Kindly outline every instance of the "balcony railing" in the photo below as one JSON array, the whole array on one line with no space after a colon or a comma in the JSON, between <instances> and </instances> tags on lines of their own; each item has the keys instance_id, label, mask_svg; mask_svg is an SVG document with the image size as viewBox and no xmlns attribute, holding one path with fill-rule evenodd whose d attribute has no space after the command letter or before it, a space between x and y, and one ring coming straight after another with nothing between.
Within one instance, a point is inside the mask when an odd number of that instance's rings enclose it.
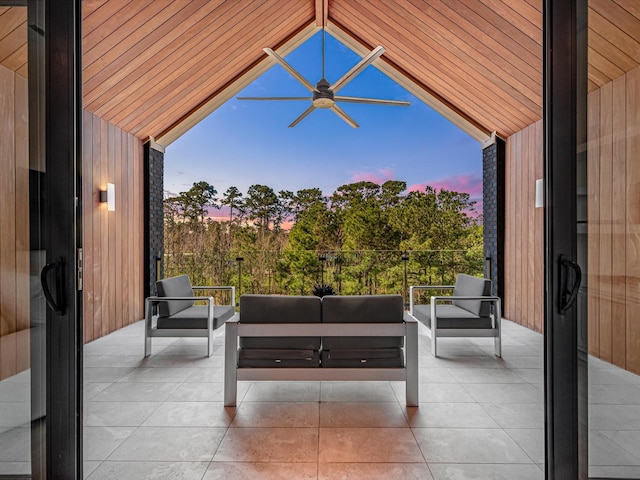
<instances>
[{"instance_id":1,"label":"balcony railing","mask_svg":"<svg viewBox=\"0 0 640 480\"><path fill-rule=\"evenodd\" d=\"M408 300L408 286L430 284L454 284L456 273L466 273L472 275L481 275L483 271L483 256L477 252L462 250L431 250L409 251L387 250L329 251L288 250L284 251L252 251L216 253L196 255L192 254L164 255L164 277L187 273L194 285L235 285L238 298L242 293L301 295L311 294L315 284L331 285L337 294L353 295L364 294L400 294ZM229 301L220 297L220 301Z\"/></svg>"}]
</instances>

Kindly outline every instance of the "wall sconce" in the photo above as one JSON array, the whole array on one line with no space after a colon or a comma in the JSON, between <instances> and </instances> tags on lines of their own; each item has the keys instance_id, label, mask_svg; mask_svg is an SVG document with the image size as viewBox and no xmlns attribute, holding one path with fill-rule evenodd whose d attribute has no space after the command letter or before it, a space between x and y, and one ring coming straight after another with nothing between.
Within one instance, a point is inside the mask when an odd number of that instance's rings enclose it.
<instances>
[{"instance_id":1,"label":"wall sconce","mask_svg":"<svg viewBox=\"0 0 640 480\"><path fill-rule=\"evenodd\" d=\"M115 211L115 185L111 183L107 183L107 191L100 191L100 203L107 203L107 207L108 211Z\"/></svg>"},{"instance_id":2,"label":"wall sconce","mask_svg":"<svg viewBox=\"0 0 640 480\"><path fill-rule=\"evenodd\" d=\"M535 208L539 208L544 207L544 180L542 179L537 179L535 185Z\"/></svg>"}]
</instances>

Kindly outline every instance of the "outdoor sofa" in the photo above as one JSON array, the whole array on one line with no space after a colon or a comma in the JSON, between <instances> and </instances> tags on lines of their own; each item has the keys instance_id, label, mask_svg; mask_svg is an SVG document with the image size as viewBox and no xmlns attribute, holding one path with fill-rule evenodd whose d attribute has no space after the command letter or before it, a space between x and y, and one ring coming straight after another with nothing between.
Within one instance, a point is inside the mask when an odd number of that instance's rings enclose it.
<instances>
[{"instance_id":1,"label":"outdoor sofa","mask_svg":"<svg viewBox=\"0 0 640 480\"><path fill-rule=\"evenodd\" d=\"M224 406L236 406L237 380L321 381L328 380L367 380L406 381L406 402L408 406L418 406L418 341L417 322L403 310L403 301L400 295L328 296L321 298L312 296L244 295L240 297L240 312L226 322Z\"/></svg>"},{"instance_id":2,"label":"outdoor sofa","mask_svg":"<svg viewBox=\"0 0 640 480\"><path fill-rule=\"evenodd\" d=\"M501 358L501 302L498 296L491 296L491 280L462 274L457 274L456 285L410 286L410 314L428 328L431 339L432 355L437 357L437 338L446 337L494 337L494 354ZM419 304L417 292L421 290L439 291L448 290L453 290L452 295L443 295L431 296L429 304Z\"/></svg>"},{"instance_id":3,"label":"outdoor sofa","mask_svg":"<svg viewBox=\"0 0 640 480\"><path fill-rule=\"evenodd\" d=\"M213 352L213 345L212 340L213 332L231 318L235 312L235 286L192 286L187 275L183 275L163 279L156 282L157 296L145 298L145 358L151 354L151 337L208 337L207 351L210 357ZM215 305L213 296L196 296L194 290L210 291L223 290L230 290L230 305ZM205 303L197 306L196 302Z\"/></svg>"}]
</instances>

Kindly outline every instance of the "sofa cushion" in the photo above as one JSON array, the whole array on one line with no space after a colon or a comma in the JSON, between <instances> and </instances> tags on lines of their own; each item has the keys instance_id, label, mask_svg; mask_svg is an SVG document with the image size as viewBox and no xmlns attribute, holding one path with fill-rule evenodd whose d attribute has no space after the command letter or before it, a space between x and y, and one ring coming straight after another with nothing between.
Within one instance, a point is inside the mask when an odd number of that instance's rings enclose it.
<instances>
[{"instance_id":1,"label":"sofa cushion","mask_svg":"<svg viewBox=\"0 0 640 480\"><path fill-rule=\"evenodd\" d=\"M375 348L373 349L339 349L323 350L321 359L323 368L402 368L404 365L404 358L402 348Z\"/></svg>"},{"instance_id":2,"label":"sofa cushion","mask_svg":"<svg viewBox=\"0 0 640 480\"><path fill-rule=\"evenodd\" d=\"M403 300L401 295L363 295L361 296L325 296L322 300L322 323L403 323ZM324 350L343 349L395 348L404 346L404 337L336 337L324 336L322 341Z\"/></svg>"},{"instance_id":3,"label":"sofa cushion","mask_svg":"<svg viewBox=\"0 0 640 480\"><path fill-rule=\"evenodd\" d=\"M206 329L208 320L208 306L198 306L192 306L175 314L170 317L158 317L157 324L157 329ZM230 305L226 306L214 306L214 316L211 327L215 330L224 324L227 320L233 316L235 312L235 308Z\"/></svg>"},{"instance_id":4,"label":"sofa cushion","mask_svg":"<svg viewBox=\"0 0 640 480\"><path fill-rule=\"evenodd\" d=\"M256 295L245 294L240 297L240 322L245 324L256 323L321 323L321 298L313 296ZM319 350L321 341L320 337L240 337L240 348L277 349L288 349Z\"/></svg>"},{"instance_id":5,"label":"sofa cushion","mask_svg":"<svg viewBox=\"0 0 640 480\"><path fill-rule=\"evenodd\" d=\"M188 275L182 275L163 279L156 282L156 288L159 297L193 297L194 295ZM158 311L159 317L168 317L184 310L194 305L194 301L190 300L173 300L175 301L158 302Z\"/></svg>"},{"instance_id":6,"label":"sofa cushion","mask_svg":"<svg viewBox=\"0 0 640 480\"><path fill-rule=\"evenodd\" d=\"M491 296L491 281L488 279L470 276L465 274L458 274L453 292L453 296ZM481 317L490 317L490 303L486 302L471 300L454 300L453 304Z\"/></svg>"},{"instance_id":7,"label":"sofa cushion","mask_svg":"<svg viewBox=\"0 0 640 480\"><path fill-rule=\"evenodd\" d=\"M320 354L318 350L288 349L270 349L248 348L240 348L238 354L238 367L266 368L278 367L283 368L288 367L297 368L311 368L320 366Z\"/></svg>"},{"instance_id":8,"label":"sofa cushion","mask_svg":"<svg viewBox=\"0 0 640 480\"><path fill-rule=\"evenodd\" d=\"M438 328L456 328L460 329L471 328L492 328L492 321L490 317L479 317L468 311L455 305L444 305L437 305L436 313L438 318ZM414 317L424 324L431 329L431 309L430 305L414 305L413 312Z\"/></svg>"}]
</instances>

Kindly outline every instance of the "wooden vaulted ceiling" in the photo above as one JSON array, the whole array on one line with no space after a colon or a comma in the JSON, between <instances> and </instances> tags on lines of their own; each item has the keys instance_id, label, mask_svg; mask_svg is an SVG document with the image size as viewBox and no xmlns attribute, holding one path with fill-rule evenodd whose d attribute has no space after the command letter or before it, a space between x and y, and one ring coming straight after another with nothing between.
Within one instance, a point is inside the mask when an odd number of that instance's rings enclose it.
<instances>
[{"instance_id":1,"label":"wooden vaulted ceiling","mask_svg":"<svg viewBox=\"0 0 640 480\"><path fill-rule=\"evenodd\" d=\"M154 137L166 146L274 64L261 49L270 46L284 55L312 36L324 22L329 32L360 54L377 45L383 45L387 51L374 65L480 141L494 131L504 138L542 118L542 0L405 0L398 2L375 0L83 0L83 12L83 104L86 109L143 139ZM589 0L588 22L589 60L589 90L594 90L640 65L640 5L637 0ZM26 77L26 34L24 9L0 7L0 63Z\"/></svg>"}]
</instances>

